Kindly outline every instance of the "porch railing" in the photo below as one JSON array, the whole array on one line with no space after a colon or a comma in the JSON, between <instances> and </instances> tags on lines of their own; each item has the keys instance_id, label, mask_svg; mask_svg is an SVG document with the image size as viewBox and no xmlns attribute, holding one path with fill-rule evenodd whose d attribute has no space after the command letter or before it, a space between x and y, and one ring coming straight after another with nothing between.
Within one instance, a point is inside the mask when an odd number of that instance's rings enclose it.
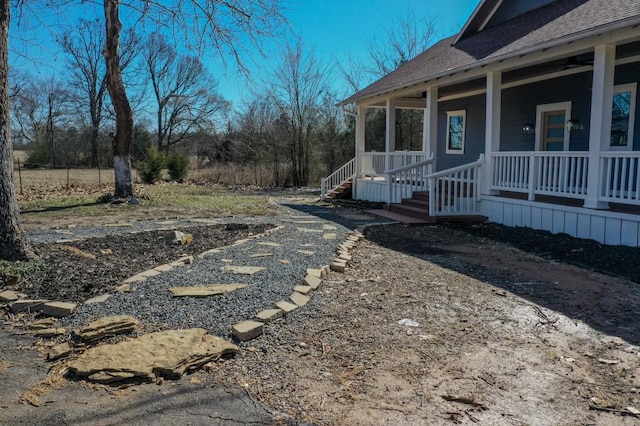
<instances>
[{"instance_id":1,"label":"porch railing","mask_svg":"<svg viewBox=\"0 0 640 426\"><path fill-rule=\"evenodd\" d=\"M343 165L327 177L321 179L321 198L324 199L329 192L333 190L346 181L351 178L355 175L355 157Z\"/></svg>"},{"instance_id":2,"label":"porch railing","mask_svg":"<svg viewBox=\"0 0 640 426\"><path fill-rule=\"evenodd\" d=\"M415 191L429 191L429 216L435 216L464 215L479 214L479 188L481 168L484 163L484 154L477 161L457 167L434 173L431 172L433 163L436 159L432 156L426 160L388 171L387 176L389 191L389 202L399 202L404 198L410 198Z\"/></svg>"},{"instance_id":3,"label":"porch railing","mask_svg":"<svg viewBox=\"0 0 640 426\"><path fill-rule=\"evenodd\" d=\"M389 201L395 200L399 202L403 198L410 198L414 191L428 191L428 176L432 174L435 158L432 153L431 156L427 159L392 169L386 172L387 176Z\"/></svg>"},{"instance_id":4,"label":"porch railing","mask_svg":"<svg viewBox=\"0 0 640 426\"><path fill-rule=\"evenodd\" d=\"M572 198L585 198L587 191L588 163L588 152L584 151L555 152L541 151L533 152L492 152L491 189L498 190L527 193L529 200L533 200L536 194L548 195Z\"/></svg>"},{"instance_id":5,"label":"porch railing","mask_svg":"<svg viewBox=\"0 0 640 426\"><path fill-rule=\"evenodd\" d=\"M428 154L422 151L399 151L395 152L365 152L360 154L360 174L371 176L384 176L387 170L390 170L424 161L428 159ZM388 163L387 167L387 158L389 158Z\"/></svg>"},{"instance_id":6,"label":"porch railing","mask_svg":"<svg viewBox=\"0 0 640 426\"><path fill-rule=\"evenodd\" d=\"M599 199L602 201L627 204L640 205L640 152L603 152L600 156L600 172L602 184Z\"/></svg>"},{"instance_id":7,"label":"porch railing","mask_svg":"<svg viewBox=\"0 0 640 426\"><path fill-rule=\"evenodd\" d=\"M479 200L479 186L481 179L482 167L484 163L484 156L482 153L477 161L460 166L434 173L428 176L429 182L429 216L476 215L480 213Z\"/></svg>"}]
</instances>

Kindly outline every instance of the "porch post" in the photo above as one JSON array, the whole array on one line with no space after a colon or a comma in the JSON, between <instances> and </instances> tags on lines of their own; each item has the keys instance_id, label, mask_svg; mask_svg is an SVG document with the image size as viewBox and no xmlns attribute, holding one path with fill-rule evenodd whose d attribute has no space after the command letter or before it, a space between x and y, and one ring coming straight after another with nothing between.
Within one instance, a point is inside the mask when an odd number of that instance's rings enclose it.
<instances>
[{"instance_id":1,"label":"porch post","mask_svg":"<svg viewBox=\"0 0 640 426\"><path fill-rule=\"evenodd\" d=\"M486 77L487 81L486 98L486 113L485 136L485 161L483 169L481 187L480 193L486 195L494 195L498 192L494 190L490 190L491 182L493 157L492 153L500 149L501 106L501 96L502 76L502 72L489 72Z\"/></svg>"},{"instance_id":2,"label":"porch post","mask_svg":"<svg viewBox=\"0 0 640 426\"><path fill-rule=\"evenodd\" d=\"M423 136L423 151L427 153L428 156L437 155L437 126L438 104L437 98L438 98L438 87L431 87L426 90L426 108L424 113ZM436 171L435 163L432 170Z\"/></svg>"},{"instance_id":3,"label":"porch post","mask_svg":"<svg viewBox=\"0 0 640 426\"><path fill-rule=\"evenodd\" d=\"M616 49L615 45L601 45L595 47L594 56L591 113L589 139L589 151L587 185L587 195L583 206L587 208L600 209L608 209L608 203L599 201L599 196L601 184L600 152L607 148L610 138L612 114L612 104L615 67L615 57Z\"/></svg>"},{"instance_id":4,"label":"porch post","mask_svg":"<svg viewBox=\"0 0 640 426\"><path fill-rule=\"evenodd\" d=\"M365 134L366 112L366 107L359 104L357 106L357 113L355 127L355 151L354 178L352 184L352 192L354 199L357 194L357 181L361 171L361 156L365 149Z\"/></svg>"},{"instance_id":5,"label":"porch post","mask_svg":"<svg viewBox=\"0 0 640 426\"><path fill-rule=\"evenodd\" d=\"M385 145L385 170L389 170L391 168L390 153L395 152L396 128L396 104L395 99L387 98L386 105L386 122Z\"/></svg>"}]
</instances>

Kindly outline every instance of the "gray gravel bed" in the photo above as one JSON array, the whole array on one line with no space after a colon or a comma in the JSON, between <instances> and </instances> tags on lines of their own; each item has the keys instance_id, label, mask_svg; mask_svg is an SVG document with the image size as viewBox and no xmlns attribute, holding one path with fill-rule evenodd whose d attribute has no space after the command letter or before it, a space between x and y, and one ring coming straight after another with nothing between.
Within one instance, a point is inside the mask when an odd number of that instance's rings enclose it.
<instances>
[{"instance_id":1,"label":"gray gravel bed","mask_svg":"<svg viewBox=\"0 0 640 426\"><path fill-rule=\"evenodd\" d=\"M279 300L288 300L294 286L301 284L307 268L317 268L330 263L337 247L344 239L347 232L363 224L378 223L382 221L354 210L338 210L329 205L303 203L297 200L280 200L278 204L285 206L284 213L277 217L247 218L223 218L218 222L271 223L281 226L279 230L269 234L200 258L196 257L192 264L176 268L135 285L132 293L115 293L104 303L79 306L75 314L67 320L70 326L77 327L103 316L109 315L130 314L147 323L162 323L174 328L203 327L216 336L229 337L231 326L240 321L253 318L260 310L272 308ZM172 287L228 283L241 283L249 286L224 296L216 296L204 298L173 297L168 289ZM234 274L220 269L229 262L233 265L262 267L267 268L252 275ZM135 230L150 229L148 223L135 223ZM84 230L73 235L96 235ZM253 257L250 256L269 252L271 256ZM179 225L194 224L190 221L180 221ZM108 232L114 229L99 229L98 232ZM132 271L132 275L142 271ZM263 244L272 243L279 246Z\"/></svg>"}]
</instances>

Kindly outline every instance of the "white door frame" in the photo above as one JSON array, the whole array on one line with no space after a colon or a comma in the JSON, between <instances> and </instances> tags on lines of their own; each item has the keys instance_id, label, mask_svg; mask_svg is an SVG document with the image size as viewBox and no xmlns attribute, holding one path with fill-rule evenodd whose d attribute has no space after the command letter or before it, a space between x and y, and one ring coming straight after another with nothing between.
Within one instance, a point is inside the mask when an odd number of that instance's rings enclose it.
<instances>
[{"instance_id":1,"label":"white door frame","mask_svg":"<svg viewBox=\"0 0 640 426\"><path fill-rule=\"evenodd\" d=\"M537 105L536 112L535 151L541 151L542 144L543 116L545 112L560 110L564 110L566 120L571 120L571 113L572 101L562 102ZM565 127L564 134L564 142L563 151L569 151L570 138L570 134Z\"/></svg>"}]
</instances>

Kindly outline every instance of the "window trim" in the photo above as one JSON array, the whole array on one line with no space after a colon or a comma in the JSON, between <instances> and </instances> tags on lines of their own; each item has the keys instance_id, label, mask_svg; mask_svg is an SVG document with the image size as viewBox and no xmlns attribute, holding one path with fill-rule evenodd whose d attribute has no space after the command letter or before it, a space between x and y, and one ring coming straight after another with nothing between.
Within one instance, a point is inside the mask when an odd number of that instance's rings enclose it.
<instances>
[{"instance_id":1,"label":"window trim","mask_svg":"<svg viewBox=\"0 0 640 426\"><path fill-rule=\"evenodd\" d=\"M447 111L446 132L447 132L446 141L446 154L450 154L463 155L465 150L465 144L466 136L465 138L466 130L466 110L456 110L452 111ZM463 116L462 135L461 149L455 149L450 147L451 138L450 127L450 123L451 117L456 116Z\"/></svg>"},{"instance_id":2,"label":"window trim","mask_svg":"<svg viewBox=\"0 0 640 426\"><path fill-rule=\"evenodd\" d=\"M607 148L612 151L632 151L633 149L635 126L635 114L637 90L637 85L636 81L631 83L623 84L614 86L613 92L613 96L619 93L627 92L631 92L629 116L628 129L627 145L623 146L612 146L609 141ZM613 98L610 105L613 111Z\"/></svg>"}]
</instances>

